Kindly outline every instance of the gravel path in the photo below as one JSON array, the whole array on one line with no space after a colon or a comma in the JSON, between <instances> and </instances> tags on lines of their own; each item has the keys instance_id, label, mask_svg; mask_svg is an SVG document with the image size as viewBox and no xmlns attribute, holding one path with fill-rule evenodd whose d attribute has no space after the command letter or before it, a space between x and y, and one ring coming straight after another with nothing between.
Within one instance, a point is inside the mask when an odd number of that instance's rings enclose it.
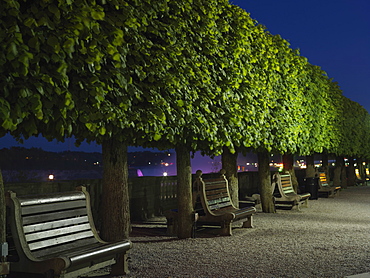
<instances>
[{"instance_id":1,"label":"gravel path","mask_svg":"<svg viewBox=\"0 0 370 278\"><path fill-rule=\"evenodd\" d=\"M270 214L259 212L254 216L254 229L243 229L235 226L232 237L218 237L216 228L208 228L197 232L197 238L182 240L172 237L166 236L163 218L155 219L149 224L134 225L133 232L131 239L134 245L130 253L130 273L124 277L164 277L229 277L327 277L334 278L370 272L370 185L361 187L352 187L341 191L339 196L332 198L321 198L309 201L309 208L301 208L301 210L279 210L274 214Z\"/></svg>"}]
</instances>

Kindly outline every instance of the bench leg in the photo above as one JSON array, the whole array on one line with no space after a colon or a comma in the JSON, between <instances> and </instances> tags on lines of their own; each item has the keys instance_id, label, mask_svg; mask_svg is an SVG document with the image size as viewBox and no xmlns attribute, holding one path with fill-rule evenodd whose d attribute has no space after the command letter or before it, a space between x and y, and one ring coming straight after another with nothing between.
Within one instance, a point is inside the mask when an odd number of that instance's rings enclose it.
<instances>
[{"instance_id":1,"label":"bench leg","mask_svg":"<svg viewBox=\"0 0 370 278\"><path fill-rule=\"evenodd\" d=\"M221 223L221 228L220 235L227 236L231 236L232 234L232 230L231 221L224 221L222 222Z\"/></svg>"},{"instance_id":2,"label":"bench leg","mask_svg":"<svg viewBox=\"0 0 370 278\"><path fill-rule=\"evenodd\" d=\"M253 219L252 215L250 216L248 216L247 221L243 222L242 228L253 228Z\"/></svg>"},{"instance_id":3,"label":"bench leg","mask_svg":"<svg viewBox=\"0 0 370 278\"><path fill-rule=\"evenodd\" d=\"M167 218L167 234L173 236L173 235L177 235L177 221L176 217L172 217L174 218Z\"/></svg>"},{"instance_id":4,"label":"bench leg","mask_svg":"<svg viewBox=\"0 0 370 278\"><path fill-rule=\"evenodd\" d=\"M126 253L120 254L117 256L117 260L116 264L112 265L111 274L112 275L124 275L129 273L128 266L128 256L127 251Z\"/></svg>"}]
</instances>

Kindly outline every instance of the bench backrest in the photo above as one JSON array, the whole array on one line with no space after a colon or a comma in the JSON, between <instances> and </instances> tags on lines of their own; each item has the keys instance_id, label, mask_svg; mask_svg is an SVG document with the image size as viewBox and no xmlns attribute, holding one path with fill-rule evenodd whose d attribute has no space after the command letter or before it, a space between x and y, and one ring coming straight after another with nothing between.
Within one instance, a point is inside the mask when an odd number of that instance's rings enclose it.
<instances>
[{"instance_id":1,"label":"bench backrest","mask_svg":"<svg viewBox=\"0 0 370 278\"><path fill-rule=\"evenodd\" d=\"M14 192L8 192L7 201L14 211L14 224L16 224L17 235L22 248L26 252L37 258L47 255L58 253L64 250L76 248L100 241L96 236L97 234L92 219L91 212L87 198L87 192L68 192L61 194L55 194L17 197Z\"/></svg>"},{"instance_id":2,"label":"bench backrest","mask_svg":"<svg viewBox=\"0 0 370 278\"><path fill-rule=\"evenodd\" d=\"M203 208L209 212L216 211L220 211L224 210L235 209L232 203L228 188L228 183L226 177L222 174L220 178L209 179L203 180L200 175L195 182L195 186L198 190Z\"/></svg>"},{"instance_id":3,"label":"bench backrest","mask_svg":"<svg viewBox=\"0 0 370 278\"><path fill-rule=\"evenodd\" d=\"M357 167L355 170L356 179L357 177L358 180L362 180L363 178L360 173L360 171Z\"/></svg>"},{"instance_id":4,"label":"bench backrest","mask_svg":"<svg viewBox=\"0 0 370 278\"><path fill-rule=\"evenodd\" d=\"M283 194L296 193L292 185L291 177L290 174L282 174L283 175L280 175L281 185L282 191L285 193Z\"/></svg>"},{"instance_id":5,"label":"bench backrest","mask_svg":"<svg viewBox=\"0 0 370 278\"><path fill-rule=\"evenodd\" d=\"M319 178L321 187L329 187L329 184L327 180L326 173L324 172L319 172Z\"/></svg>"},{"instance_id":6,"label":"bench backrest","mask_svg":"<svg viewBox=\"0 0 370 278\"><path fill-rule=\"evenodd\" d=\"M293 187L290 174L283 174L275 173L273 176L272 190L272 194L276 197L281 197L282 195L293 194L291 193L296 194L296 192Z\"/></svg>"}]
</instances>

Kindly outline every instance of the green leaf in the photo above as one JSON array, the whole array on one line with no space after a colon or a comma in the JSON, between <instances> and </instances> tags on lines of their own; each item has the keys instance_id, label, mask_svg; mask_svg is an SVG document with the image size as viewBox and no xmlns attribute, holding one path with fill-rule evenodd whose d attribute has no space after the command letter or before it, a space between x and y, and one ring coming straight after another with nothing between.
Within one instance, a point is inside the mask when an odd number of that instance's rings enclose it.
<instances>
[{"instance_id":1,"label":"green leaf","mask_svg":"<svg viewBox=\"0 0 370 278\"><path fill-rule=\"evenodd\" d=\"M106 128L105 127L101 127L99 130L100 135L105 135L106 133Z\"/></svg>"},{"instance_id":2,"label":"green leaf","mask_svg":"<svg viewBox=\"0 0 370 278\"><path fill-rule=\"evenodd\" d=\"M96 20L104 20L105 14L103 11L93 11L91 14L92 18Z\"/></svg>"},{"instance_id":3,"label":"green leaf","mask_svg":"<svg viewBox=\"0 0 370 278\"><path fill-rule=\"evenodd\" d=\"M160 140L162 136L158 133L156 133L153 138L156 142L157 141Z\"/></svg>"},{"instance_id":4,"label":"green leaf","mask_svg":"<svg viewBox=\"0 0 370 278\"><path fill-rule=\"evenodd\" d=\"M182 100L177 100L177 106L179 107L183 107L184 105L184 101Z\"/></svg>"}]
</instances>

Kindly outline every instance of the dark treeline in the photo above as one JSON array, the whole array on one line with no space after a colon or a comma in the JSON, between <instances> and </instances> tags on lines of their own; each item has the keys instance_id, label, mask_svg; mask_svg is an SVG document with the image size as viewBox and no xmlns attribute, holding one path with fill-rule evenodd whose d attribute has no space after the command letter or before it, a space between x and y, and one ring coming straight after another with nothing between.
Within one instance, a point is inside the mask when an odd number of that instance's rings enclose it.
<instances>
[{"instance_id":1,"label":"dark treeline","mask_svg":"<svg viewBox=\"0 0 370 278\"><path fill-rule=\"evenodd\" d=\"M85 152L68 151L58 152L53 152L45 151L40 148L38 148L10 147L12 148L6 148L0 149L0 168L4 170L43 170L47 169L62 170L93 170L102 167L102 153L96 152L91 153ZM130 166L133 166L158 165L168 157L168 154L163 152L155 152L145 151L143 152L133 152L128 154L128 159Z\"/></svg>"}]
</instances>

